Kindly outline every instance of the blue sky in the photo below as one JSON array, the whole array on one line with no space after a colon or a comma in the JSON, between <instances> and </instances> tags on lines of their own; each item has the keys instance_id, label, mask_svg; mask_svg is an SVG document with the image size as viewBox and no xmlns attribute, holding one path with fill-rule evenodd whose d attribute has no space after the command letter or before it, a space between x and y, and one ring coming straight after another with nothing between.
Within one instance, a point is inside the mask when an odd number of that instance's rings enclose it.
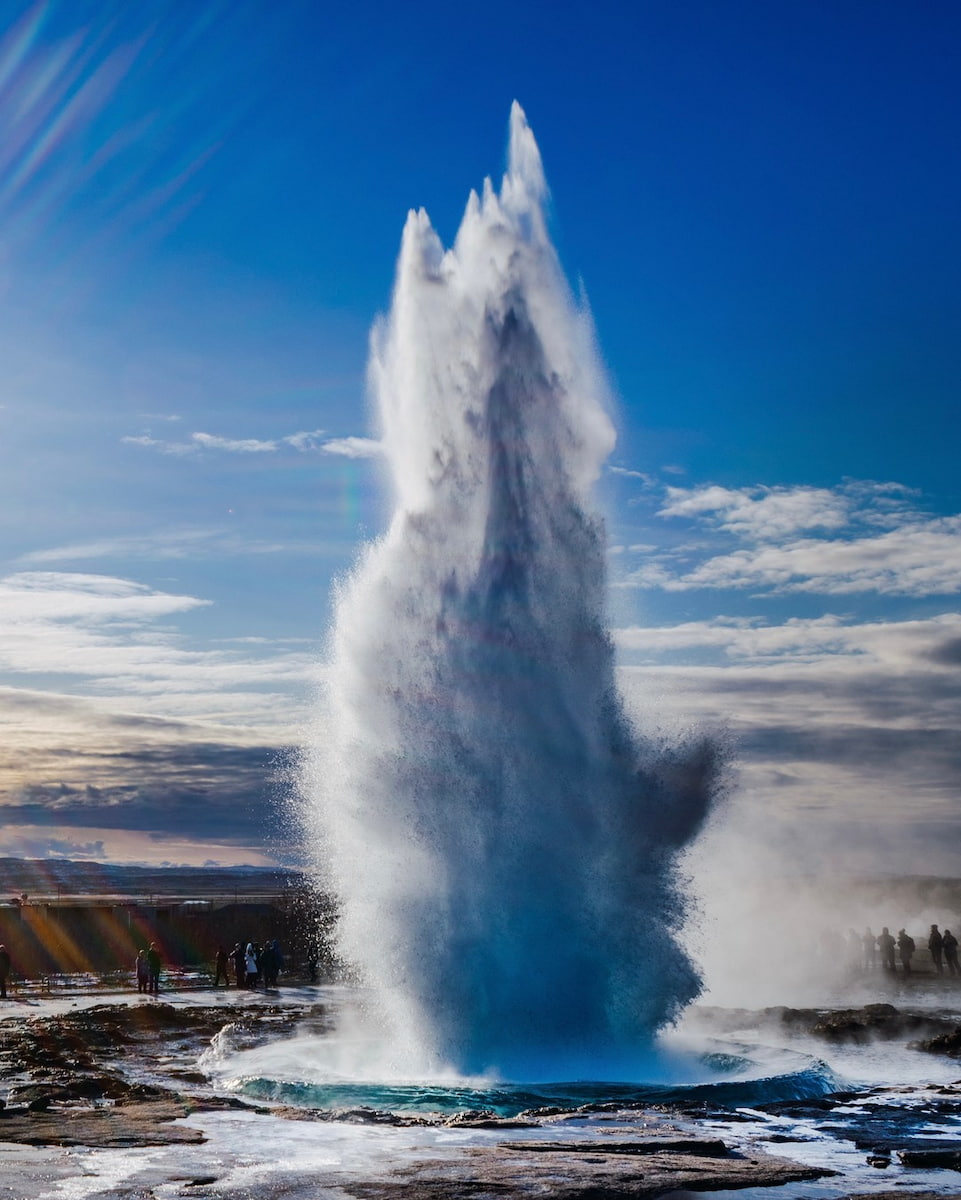
<instances>
[{"instance_id":1,"label":"blue sky","mask_svg":"<svg viewBox=\"0 0 961 1200\"><path fill-rule=\"evenodd\" d=\"M639 712L725 725L737 750L730 828L764 825L770 845L801 845L813 860L839 844L851 866L951 871L959 824L961 445L960 14L957 5L701 3L439 5L208 3L0 2L0 616L0 799L6 810L0 853L179 862L259 862L290 854L277 806L279 752L303 735L326 633L330 583L385 520L364 387L369 326L387 306L406 211L424 205L445 242L453 237L470 189L502 171L510 101L522 102L539 143L552 192L553 234L570 279L588 298L618 404L619 441L600 489L611 538L611 618L627 688Z\"/></svg>"}]
</instances>

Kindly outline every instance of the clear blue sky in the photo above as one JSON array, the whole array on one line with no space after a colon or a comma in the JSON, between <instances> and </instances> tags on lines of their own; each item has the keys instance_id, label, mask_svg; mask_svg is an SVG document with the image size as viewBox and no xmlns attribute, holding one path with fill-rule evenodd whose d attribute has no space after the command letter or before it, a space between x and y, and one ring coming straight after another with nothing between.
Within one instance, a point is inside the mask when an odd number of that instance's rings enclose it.
<instances>
[{"instance_id":1,"label":"clear blue sky","mask_svg":"<svg viewBox=\"0 0 961 1200\"><path fill-rule=\"evenodd\" d=\"M363 384L369 326L388 303L401 228L408 208L425 206L445 241L452 240L469 190L502 170L510 101L522 102L542 151L552 195L554 236L570 279L587 294L618 402L619 443L601 490L611 532L611 615L629 689L668 697L680 720L726 719L738 745L744 813L771 812L773 841L828 811L832 830L871 826L875 861L889 863L891 845L912 846L909 867L950 869L931 849L959 831L961 492L957 462L961 433L961 11L956 4L707 2L562 5L211 3L0 3L0 609L0 799L8 809L0 853L229 863L285 854L268 763L298 736L327 625L329 584L384 519Z\"/></svg>"}]
</instances>

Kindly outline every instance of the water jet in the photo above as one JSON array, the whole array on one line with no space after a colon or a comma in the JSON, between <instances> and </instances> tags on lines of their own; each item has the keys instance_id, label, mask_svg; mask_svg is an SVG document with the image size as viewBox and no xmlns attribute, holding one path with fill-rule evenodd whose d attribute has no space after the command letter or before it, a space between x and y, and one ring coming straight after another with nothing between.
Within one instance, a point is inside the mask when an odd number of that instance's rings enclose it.
<instances>
[{"instance_id":1,"label":"water jet","mask_svg":"<svg viewBox=\"0 0 961 1200\"><path fill-rule=\"evenodd\" d=\"M323 710L304 760L304 783L317 865L339 902L338 948L369 992L369 1018L381 1025L389 1059L398 1069L487 1074L510 1080L637 1078L654 1035L699 993L700 976L676 937L684 911L675 858L704 821L718 772L718 752L708 739L669 747L633 727L618 692L613 646L605 625L605 533L592 491L616 439L609 394L588 313L575 300L550 239L544 209L547 192L539 151L521 108L513 105L507 171L497 192L488 180L479 196L472 192L454 245L445 250L424 211L408 215L391 307L372 335L370 382L392 494L392 516L384 535L367 546L337 593Z\"/></svg>"}]
</instances>

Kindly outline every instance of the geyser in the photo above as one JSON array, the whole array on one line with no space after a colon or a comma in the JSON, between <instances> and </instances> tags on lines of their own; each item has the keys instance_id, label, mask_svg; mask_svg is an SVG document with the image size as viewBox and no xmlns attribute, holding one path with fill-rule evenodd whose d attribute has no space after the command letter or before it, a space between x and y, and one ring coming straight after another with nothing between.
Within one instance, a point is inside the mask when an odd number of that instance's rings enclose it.
<instances>
[{"instance_id":1,"label":"geyser","mask_svg":"<svg viewBox=\"0 0 961 1200\"><path fill-rule=\"evenodd\" d=\"M612 644L605 628L604 530L590 494L615 437L588 315L575 303L548 235L544 212L546 189L539 152L519 105L511 114L509 166L498 194L487 180L480 198L472 192L453 248L445 251L423 211L408 215L391 311L373 333L370 375L394 497L393 519L338 590L323 716L304 765L319 870L339 901L338 948L366 987L396 1065L406 1070L494 1073L506 1079L629 1078L654 1034L699 992L699 976L676 939L683 911L674 859L703 821L716 773L716 752L708 740L668 748L638 734L626 717L617 688Z\"/></svg>"}]
</instances>

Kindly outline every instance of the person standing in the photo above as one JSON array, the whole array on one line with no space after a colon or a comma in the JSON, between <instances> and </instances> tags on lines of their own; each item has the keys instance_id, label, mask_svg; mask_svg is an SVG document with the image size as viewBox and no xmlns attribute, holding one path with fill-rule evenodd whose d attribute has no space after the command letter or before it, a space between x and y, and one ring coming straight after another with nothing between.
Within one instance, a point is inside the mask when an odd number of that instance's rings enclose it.
<instances>
[{"instance_id":1,"label":"person standing","mask_svg":"<svg viewBox=\"0 0 961 1200\"><path fill-rule=\"evenodd\" d=\"M240 988L244 987L246 983L246 967L245 954L242 943L236 943L231 955L234 965L236 980L236 986Z\"/></svg>"},{"instance_id":2,"label":"person standing","mask_svg":"<svg viewBox=\"0 0 961 1200\"><path fill-rule=\"evenodd\" d=\"M137 955L135 966L138 993L146 993L148 989L149 969L145 950L141 949Z\"/></svg>"},{"instance_id":3,"label":"person standing","mask_svg":"<svg viewBox=\"0 0 961 1200\"><path fill-rule=\"evenodd\" d=\"M246 948L245 957L245 978L246 986L252 989L256 988L258 978L259 970L257 958L253 943L248 943Z\"/></svg>"},{"instance_id":4,"label":"person standing","mask_svg":"<svg viewBox=\"0 0 961 1200\"><path fill-rule=\"evenodd\" d=\"M0 999L7 999L7 981L11 971L11 958L9 953L4 944L0 944Z\"/></svg>"},{"instance_id":5,"label":"person standing","mask_svg":"<svg viewBox=\"0 0 961 1200\"><path fill-rule=\"evenodd\" d=\"M896 972L895 957L895 948L896 942L894 937L890 933L888 927L884 926L877 940L878 947L880 951L881 957L882 968L892 973Z\"/></svg>"},{"instance_id":6,"label":"person standing","mask_svg":"<svg viewBox=\"0 0 961 1200\"><path fill-rule=\"evenodd\" d=\"M214 987L219 986L222 977L224 986L229 988L228 971L228 957L226 949L221 945L217 950L215 962L215 974Z\"/></svg>"},{"instance_id":7,"label":"person standing","mask_svg":"<svg viewBox=\"0 0 961 1200\"><path fill-rule=\"evenodd\" d=\"M931 954L933 964L938 975L943 975L943 938L936 924L930 925L930 932L928 940L928 948Z\"/></svg>"},{"instance_id":8,"label":"person standing","mask_svg":"<svg viewBox=\"0 0 961 1200\"><path fill-rule=\"evenodd\" d=\"M270 990L276 987L277 978L279 973L279 958L275 950L275 941L268 941L262 950L260 957L260 969L263 975L265 990Z\"/></svg>"},{"instance_id":9,"label":"person standing","mask_svg":"<svg viewBox=\"0 0 961 1200\"><path fill-rule=\"evenodd\" d=\"M155 943L151 943L149 947L146 955L148 967L148 991L156 997L159 993L159 984L161 969L161 957L158 949Z\"/></svg>"},{"instance_id":10,"label":"person standing","mask_svg":"<svg viewBox=\"0 0 961 1200\"><path fill-rule=\"evenodd\" d=\"M876 966L876 950L877 940L870 927L866 927L861 939L863 955L862 958L863 968L868 971L873 971Z\"/></svg>"},{"instance_id":11,"label":"person standing","mask_svg":"<svg viewBox=\"0 0 961 1200\"><path fill-rule=\"evenodd\" d=\"M942 937L942 946L944 958L947 964L949 973L953 978L959 975L958 948L958 939L946 928Z\"/></svg>"},{"instance_id":12,"label":"person standing","mask_svg":"<svg viewBox=\"0 0 961 1200\"><path fill-rule=\"evenodd\" d=\"M903 972L905 976L912 974L911 964L911 960L916 947L914 939L902 928L899 932L897 942L899 954L902 964Z\"/></svg>"}]
</instances>

